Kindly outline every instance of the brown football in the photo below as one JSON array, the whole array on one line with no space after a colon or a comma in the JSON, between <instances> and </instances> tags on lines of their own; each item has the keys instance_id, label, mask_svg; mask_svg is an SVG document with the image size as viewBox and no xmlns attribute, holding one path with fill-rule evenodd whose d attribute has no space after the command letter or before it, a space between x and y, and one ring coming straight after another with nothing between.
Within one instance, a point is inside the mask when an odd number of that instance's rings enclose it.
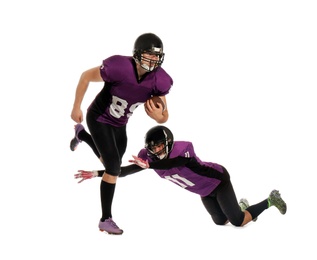
<instances>
[{"instance_id":1,"label":"brown football","mask_svg":"<svg viewBox=\"0 0 317 260\"><path fill-rule=\"evenodd\" d=\"M165 104L162 99L158 96L153 96L149 99L152 99L153 103L155 104L158 109L160 107L156 104L158 103L162 103L161 104L163 108L164 111L165 107Z\"/></svg>"}]
</instances>

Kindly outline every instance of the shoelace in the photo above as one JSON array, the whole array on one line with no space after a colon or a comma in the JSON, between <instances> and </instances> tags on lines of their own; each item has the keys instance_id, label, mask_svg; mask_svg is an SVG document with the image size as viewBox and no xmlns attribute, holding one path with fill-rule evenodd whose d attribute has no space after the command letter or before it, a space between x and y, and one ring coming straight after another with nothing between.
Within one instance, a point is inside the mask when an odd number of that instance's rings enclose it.
<instances>
[{"instance_id":1,"label":"shoelace","mask_svg":"<svg viewBox=\"0 0 317 260\"><path fill-rule=\"evenodd\" d=\"M112 226L115 228L118 228L119 230L119 228L116 224L112 219L109 219L107 222Z\"/></svg>"}]
</instances>

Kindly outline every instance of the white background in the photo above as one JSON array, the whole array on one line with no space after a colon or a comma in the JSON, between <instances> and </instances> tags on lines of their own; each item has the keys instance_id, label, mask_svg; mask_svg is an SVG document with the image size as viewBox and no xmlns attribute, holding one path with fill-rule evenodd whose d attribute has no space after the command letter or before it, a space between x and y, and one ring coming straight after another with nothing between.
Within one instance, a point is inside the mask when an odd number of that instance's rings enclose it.
<instances>
[{"instance_id":1,"label":"white background","mask_svg":"<svg viewBox=\"0 0 317 260\"><path fill-rule=\"evenodd\" d=\"M242 259L246 258L267 259L316 259L314 236L316 231L316 195L315 188L317 131L316 122L316 73L317 69L316 8L313 1L147 1L136 0L98 1L2 1L0 7L1 138L1 179L0 183L1 211L0 217L1 259L147 259ZM122 236L111 236L99 232L97 227L101 213L99 195L100 178L77 184L73 177L78 169L101 169L100 163L86 144L81 144L75 152L70 152L69 143L73 135L73 122L70 117L75 91L80 75L84 70L100 65L103 59L115 54L131 55L134 39L144 32L154 32L164 41L166 57L162 67L174 78L174 86L167 97L170 116L167 126L174 132L175 139L192 141L199 157L203 160L220 163L228 169L238 198L247 197L251 205L266 198L272 189L278 189L288 204L287 214L282 216L276 208L270 208L259 217L258 221L239 229L230 225L219 227L213 223L197 196L161 179L151 170L118 180L113 207L113 218L125 232ZM127 127L129 142L123 164L141 149L145 132L155 124L140 107L135 112ZM91 84L82 106L84 112L103 84Z\"/></svg>"}]
</instances>

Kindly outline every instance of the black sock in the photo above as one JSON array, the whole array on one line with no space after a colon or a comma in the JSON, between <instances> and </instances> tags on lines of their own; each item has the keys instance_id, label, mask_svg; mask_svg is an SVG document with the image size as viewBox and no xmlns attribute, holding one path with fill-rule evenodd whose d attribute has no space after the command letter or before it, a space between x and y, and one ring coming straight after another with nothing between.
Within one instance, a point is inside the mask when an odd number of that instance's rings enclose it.
<instances>
[{"instance_id":1,"label":"black sock","mask_svg":"<svg viewBox=\"0 0 317 260\"><path fill-rule=\"evenodd\" d=\"M106 220L107 219L112 217L111 211L112 203L114 195L115 189L116 184L114 184L108 183L102 180L101 182L100 189L101 202L102 212L102 216L101 220L102 222Z\"/></svg>"},{"instance_id":2,"label":"black sock","mask_svg":"<svg viewBox=\"0 0 317 260\"><path fill-rule=\"evenodd\" d=\"M267 199L266 199L261 202L257 204L251 206L246 209L251 215L252 217L252 219L254 219L259 216L262 212L268 208L268 203Z\"/></svg>"}]
</instances>

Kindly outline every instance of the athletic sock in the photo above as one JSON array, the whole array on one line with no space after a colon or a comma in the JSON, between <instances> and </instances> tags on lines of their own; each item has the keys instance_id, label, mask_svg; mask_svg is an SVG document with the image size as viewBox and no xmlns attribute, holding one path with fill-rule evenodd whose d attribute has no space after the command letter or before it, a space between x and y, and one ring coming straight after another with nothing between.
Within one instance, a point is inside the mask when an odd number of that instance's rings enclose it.
<instances>
[{"instance_id":1,"label":"athletic sock","mask_svg":"<svg viewBox=\"0 0 317 260\"><path fill-rule=\"evenodd\" d=\"M253 219L257 218L262 212L268 208L268 200L266 199L261 202L257 204L255 204L247 208L246 210L251 214L252 218Z\"/></svg>"},{"instance_id":2,"label":"athletic sock","mask_svg":"<svg viewBox=\"0 0 317 260\"><path fill-rule=\"evenodd\" d=\"M101 220L102 222L106 220L107 219L112 217L111 211L112 203L114 195L115 189L116 184L114 184L108 183L102 180L101 183L100 188L101 202L102 212L102 216Z\"/></svg>"}]
</instances>

